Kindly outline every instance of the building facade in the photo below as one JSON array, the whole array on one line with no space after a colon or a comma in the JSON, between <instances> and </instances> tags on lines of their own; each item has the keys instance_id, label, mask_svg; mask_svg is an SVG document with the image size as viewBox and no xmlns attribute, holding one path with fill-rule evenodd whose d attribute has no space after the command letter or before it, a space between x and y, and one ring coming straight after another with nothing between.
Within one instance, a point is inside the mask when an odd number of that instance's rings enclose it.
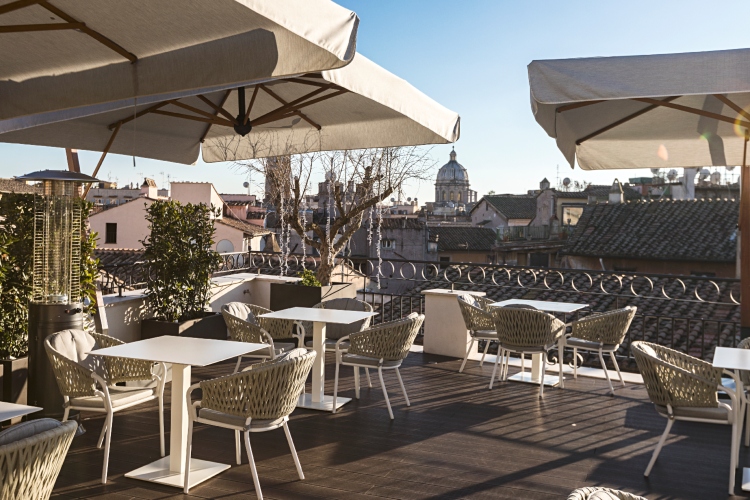
<instances>
[{"instance_id":1,"label":"building facade","mask_svg":"<svg viewBox=\"0 0 750 500\"><path fill-rule=\"evenodd\" d=\"M467 170L456 160L457 155L454 149L450 154L450 161L440 168L437 175L435 185L435 199L432 210L436 214L450 213L454 214L469 211L477 199L477 192L470 189L470 183Z\"/></svg>"}]
</instances>

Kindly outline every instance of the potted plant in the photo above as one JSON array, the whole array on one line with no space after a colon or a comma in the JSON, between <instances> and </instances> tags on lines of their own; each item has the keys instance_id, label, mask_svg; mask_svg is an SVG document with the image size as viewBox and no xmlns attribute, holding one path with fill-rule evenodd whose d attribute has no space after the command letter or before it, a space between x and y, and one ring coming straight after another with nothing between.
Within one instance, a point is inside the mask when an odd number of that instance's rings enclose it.
<instances>
[{"instance_id":1,"label":"potted plant","mask_svg":"<svg viewBox=\"0 0 750 500\"><path fill-rule=\"evenodd\" d=\"M226 327L221 315L207 310L210 294L211 276L220 266L220 256L213 249L214 224L211 217L215 210L203 204L182 204L176 201L155 201L146 210L146 218L150 225L151 233L142 243L145 249L144 258L146 265L148 305L155 318L142 321L141 332L143 339L166 335L221 339L226 339Z\"/></svg>"},{"instance_id":2,"label":"potted plant","mask_svg":"<svg viewBox=\"0 0 750 500\"><path fill-rule=\"evenodd\" d=\"M281 310L293 307L311 307L323 301L341 297L356 298L356 288L349 283L332 283L328 285L322 285L313 271L305 270L297 275L301 281L290 283L271 283L270 290L270 308L275 311Z\"/></svg>"}]
</instances>

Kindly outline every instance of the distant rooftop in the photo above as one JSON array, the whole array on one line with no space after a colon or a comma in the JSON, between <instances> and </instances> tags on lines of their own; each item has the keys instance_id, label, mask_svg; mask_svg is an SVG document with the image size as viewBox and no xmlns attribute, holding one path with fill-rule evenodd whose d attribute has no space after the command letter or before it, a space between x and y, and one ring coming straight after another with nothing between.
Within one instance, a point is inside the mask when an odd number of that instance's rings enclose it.
<instances>
[{"instance_id":1,"label":"distant rooftop","mask_svg":"<svg viewBox=\"0 0 750 500\"><path fill-rule=\"evenodd\" d=\"M436 235L438 238L438 251L491 251L497 236L495 231L491 229L475 227L441 226L439 227L430 227L430 237L433 242Z\"/></svg>"},{"instance_id":2,"label":"distant rooftop","mask_svg":"<svg viewBox=\"0 0 750 500\"><path fill-rule=\"evenodd\" d=\"M29 185L24 182L18 181L14 179L8 179L0 178L0 193L24 193L31 194L41 192L40 188L36 186Z\"/></svg>"},{"instance_id":3,"label":"distant rooftop","mask_svg":"<svg viewBox=\"0 0 750 500\"><path fill-rule=\"evenodd\" d=\"M482 198L492 205L502 214L509 219L533 219L536 215L537 204L535 196L527 195L487 195ZM481 203L477 203L477 207Z\"/></svg>"}]
</instances>

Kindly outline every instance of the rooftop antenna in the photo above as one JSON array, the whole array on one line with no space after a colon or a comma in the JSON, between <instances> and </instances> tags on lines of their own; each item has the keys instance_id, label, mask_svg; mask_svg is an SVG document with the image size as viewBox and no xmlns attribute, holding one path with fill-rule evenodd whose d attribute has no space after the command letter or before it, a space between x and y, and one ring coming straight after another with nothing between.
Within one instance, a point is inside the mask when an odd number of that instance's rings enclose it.
<instances>
[{"instance_id":1,"label":"rooftop antenna","mask_svg":"<svg viewBox=\"0 0 750 500\"><path fill-rule=\"evenodd\" d=\"M162 171L160 173L162 177L162 189L164 188L165 180L165 173L166 172Z\"/></svg>"},{"instance_id":2,"label":"rooftop antenna","mask_svg":"<svg viewBox=\"0 0 750 500\"><path fill-rule=\"evenodd\" d=\"M559 164L557 164L556 167L556 185L559 189L560 184L559 171Z\"/></svg>"}]
</instances>

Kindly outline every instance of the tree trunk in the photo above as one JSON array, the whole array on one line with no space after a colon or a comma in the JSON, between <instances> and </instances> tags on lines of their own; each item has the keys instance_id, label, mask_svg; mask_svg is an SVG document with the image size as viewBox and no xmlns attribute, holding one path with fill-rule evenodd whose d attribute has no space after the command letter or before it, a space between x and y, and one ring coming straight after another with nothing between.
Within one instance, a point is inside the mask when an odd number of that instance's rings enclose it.
<instances>
[{"instance_id":1,"label":"tree trunk","mask_svg":"<svg viewBox=\"0 0 750 500\"><path fill-rule=\"evenodd\" d=\"M331 276L334 270L334 266L329 263L329 258L330 248L324 245L320 250L320 263L316 275L317 279L321 282L322 285L330 285Z\"/></svg>"}]
</instances>

